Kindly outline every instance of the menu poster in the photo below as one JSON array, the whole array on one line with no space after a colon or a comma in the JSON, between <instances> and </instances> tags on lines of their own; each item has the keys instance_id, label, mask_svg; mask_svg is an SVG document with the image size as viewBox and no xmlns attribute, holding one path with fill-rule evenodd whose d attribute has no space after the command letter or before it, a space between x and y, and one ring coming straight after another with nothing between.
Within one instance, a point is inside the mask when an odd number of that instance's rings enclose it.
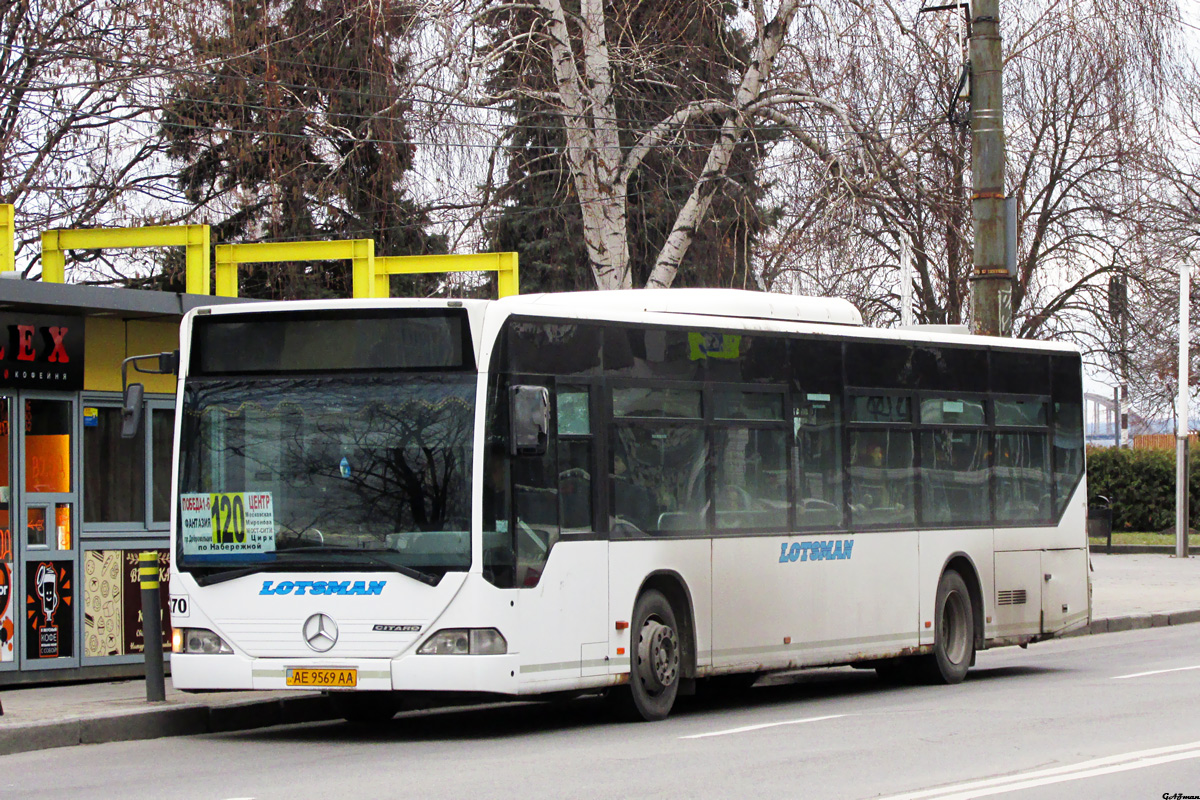
<instances>
[{"instance_id":1,"label":"menu poster","mask_svg":"<svg viewBox=\"0 0 1200 800\"><path fill-rule=\"evenodd\" d=\"M73 653L73 597L74 587L73 564L69 561L42 561L26 563L26 658L31 659L70 657Z\"/></svg>"},{"instance_id":2,"label":"menu poster","mask_svg":"<svg viewBox=\"0 0 1200 800\"><path fill-rule=\"evenodd\" d=\"M120 550L91 550L84 553L83 573L84 621L83 652L86 657L116 656L122 654L123 634L123 588L122 569L124 552Z\"/></svg>"}]
</instances>

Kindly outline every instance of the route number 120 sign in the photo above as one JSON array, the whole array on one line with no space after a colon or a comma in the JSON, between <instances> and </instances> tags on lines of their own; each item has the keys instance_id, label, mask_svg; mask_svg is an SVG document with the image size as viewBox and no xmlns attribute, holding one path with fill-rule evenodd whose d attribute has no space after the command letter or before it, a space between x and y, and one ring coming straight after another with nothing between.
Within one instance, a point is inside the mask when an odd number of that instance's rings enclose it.
<instances>
[{"instance_id":1,"label":"route number 120 sign","mask_svg":"<svg viewBox=\"0 0 1200 800\"><path fill-rule=\"evenodd\" d=\"M181 522L183 551L185 555L212 556L273 552L275 543L272 497L270 492L226 492L222 493L186 494L181 497Z\"/></svg>"}]
</instances>

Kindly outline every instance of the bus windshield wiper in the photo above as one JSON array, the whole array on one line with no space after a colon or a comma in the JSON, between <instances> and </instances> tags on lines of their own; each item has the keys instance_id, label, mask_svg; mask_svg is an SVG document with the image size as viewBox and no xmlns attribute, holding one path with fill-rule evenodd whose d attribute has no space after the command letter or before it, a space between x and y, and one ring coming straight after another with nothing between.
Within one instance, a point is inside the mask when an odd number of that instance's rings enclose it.
<instances>
[{"instance_id":1,"label":"bus windshield wiper","mask_svg":"<svg viewBox=\"0 0 1200 800\"><path fill-rule=\"evenodd\" d=\"M440 581L440 577L403 565L394 563L370 552L351 548L328 546L307 546L276 551L276 555L293 553L317 555L330 554L356 556L388 570L404 575L435 587ZM313 566L309 564L300 565L293 563L274 561L266 561L260 563L196 576L197 585L204 586L218 584L257 573L293 569L299 566Z\"/></svg>"},{"instance_id":2,"label":"bus windshield wiper","mask_svg":"<svg viewBox=\"0 0 1200 800\"><path fill-rule=\"evenodd\" d=\"M257 573L270 570L274 566L274 562L264 562L256 565L219 571L217 572L194 575L197 584L202 587L221 583Z\"/></svg>"},{"instance_id":3,"label":"bus windshield wiper","mask_svg":"<svg viewBox=\"0 0 1200 800\"><path fill-rule=\"evenodd\" d=\"M361 558L379 566L433 586L438 585L441 576L435 576L404 565L395 563L369 551L353 548L324 545L309 546L295 547L277 551L277 554L288 554L297 553L319 555L326 554L343 555Z\"/></svg>"}]
</instances>

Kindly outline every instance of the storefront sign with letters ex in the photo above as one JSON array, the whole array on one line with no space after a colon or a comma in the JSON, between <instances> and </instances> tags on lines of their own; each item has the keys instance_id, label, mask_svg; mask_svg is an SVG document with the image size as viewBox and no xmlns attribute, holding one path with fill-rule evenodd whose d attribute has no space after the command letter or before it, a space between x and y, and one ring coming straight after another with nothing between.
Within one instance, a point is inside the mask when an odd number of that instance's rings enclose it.
<instances>
[{"instance_id":1,"label":"storefront sign with letters ex","mask_svg":"<svg viewBox=\"0 0 1200 800\"><path fill-rule=\"evenodd\" d=\"M0 313L0 387L47 389L75 391L82 389L84 369L84 334L82 318L12 312Z\"/></svg>"}]
</instances>

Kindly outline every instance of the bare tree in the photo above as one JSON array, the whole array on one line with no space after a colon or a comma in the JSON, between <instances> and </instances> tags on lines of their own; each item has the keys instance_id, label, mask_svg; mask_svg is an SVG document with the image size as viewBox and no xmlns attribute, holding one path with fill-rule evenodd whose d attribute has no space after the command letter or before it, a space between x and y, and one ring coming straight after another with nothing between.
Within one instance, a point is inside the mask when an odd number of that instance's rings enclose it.
<instances>
[{"instance_id":1,"label":"bare tree","mask_svg":"<svg viewBox=\"0 0 1200 800\"><path fill-rule=\"evenodd\" d=\"M1106 314L1108 277L1134 273L1148 254L1143 234L1149 212L1142 200L1152 179L1148 168L1162 143L1162 113L1152 106L1156 88L1164 84L1173 56L1169 33L1178 20L1171 3L1142 4L1137 13L1123 13L1113 2L1062 2L1007 3L1004 21L1006 118L1009 190L1018 202L1018 249L1013 298L1017 336L1035 337L1068 335L1097 344ZM846 289L871 320L888 323L899 317L899 253L901 240L907 240L913 257L916 318L923 322L962 323L968 304L971 257L969 144L963 127L969 108L957 99L964 63L962 22L952 15L903 15L883 6L876 12L879 26L890 16L895 23L890 47L874 48L813 46L837 81L823 92L847 112L860 138L857 147L877 165L877 180L827 142L833 166L798 159L782 184L793 188L774 244L763 253L765 279L811 290ZM920 123L942 120L931 134Z\"/></svg>"},{"instance_id":2,"label":"bare tree","mask_svg":"<svg viewBox=\"0 0 1200 800\"><path fill-rule=\"evenodd\" d=\"M681 101L657 120L622 119L615 99L621 88L615 84L617 61L641 64L654 44L627 37L636 44L615 49L609 8L598 0L580 0L577 7L558 0L539 0L535 3L508 3L497 8L531 11L529 27L513 29L480 60L481 69L491 69L514 50L543 50L553 67L553 82L546 87L530 83L510 90L559 117L566 132L565 154L574 195L581 208L583 236L595 284L601 288L630 288L633 282L630 267L628 201L630 184L651 152L699 128L712 132L701 145L705 156L700 170L691 178L689 193L655 259L646 283L648 287L670 287L716 193L726 184L737 150L762 138L765 129L776 137L783 131L809 149L806 157L832 161L819 139L807 132L813 118L840 127L850 122L845 110L816 92L810 80L786 82L776 79L777 65L790 39L818 41L831 37L847 41L857 37L861 43L877 42L875 30L853 28L870 15L856 4L836 19L814 3L784 0L774 4L753 0L739 19L748 46L746 56L738 61L732 97L718 91ZM481 7L480 20L497 11ZM808 78L820 68L810 64L809 74ZM848 23L855 36L843 33ZM512 97L490 97L496 103Z\"/></svg>"},{"instance_id":3,"label":"bare tree","mask_svg":"<svg viewBox=\"0 0 1200 800\"><path fill-rule=\"evenodd\" d=\"M0 36L4 41L0 66L0 201L16 205L17 257L25 274L36 273L36 246L41 229L134 223L161 211L158 201L169 194L156 158L158 149L152 134L153 101L147 79L148 65L161 63L153 56L156 16L142 0L19 0L5 4L0 12Z\"/></svg>"}]
</instances>

